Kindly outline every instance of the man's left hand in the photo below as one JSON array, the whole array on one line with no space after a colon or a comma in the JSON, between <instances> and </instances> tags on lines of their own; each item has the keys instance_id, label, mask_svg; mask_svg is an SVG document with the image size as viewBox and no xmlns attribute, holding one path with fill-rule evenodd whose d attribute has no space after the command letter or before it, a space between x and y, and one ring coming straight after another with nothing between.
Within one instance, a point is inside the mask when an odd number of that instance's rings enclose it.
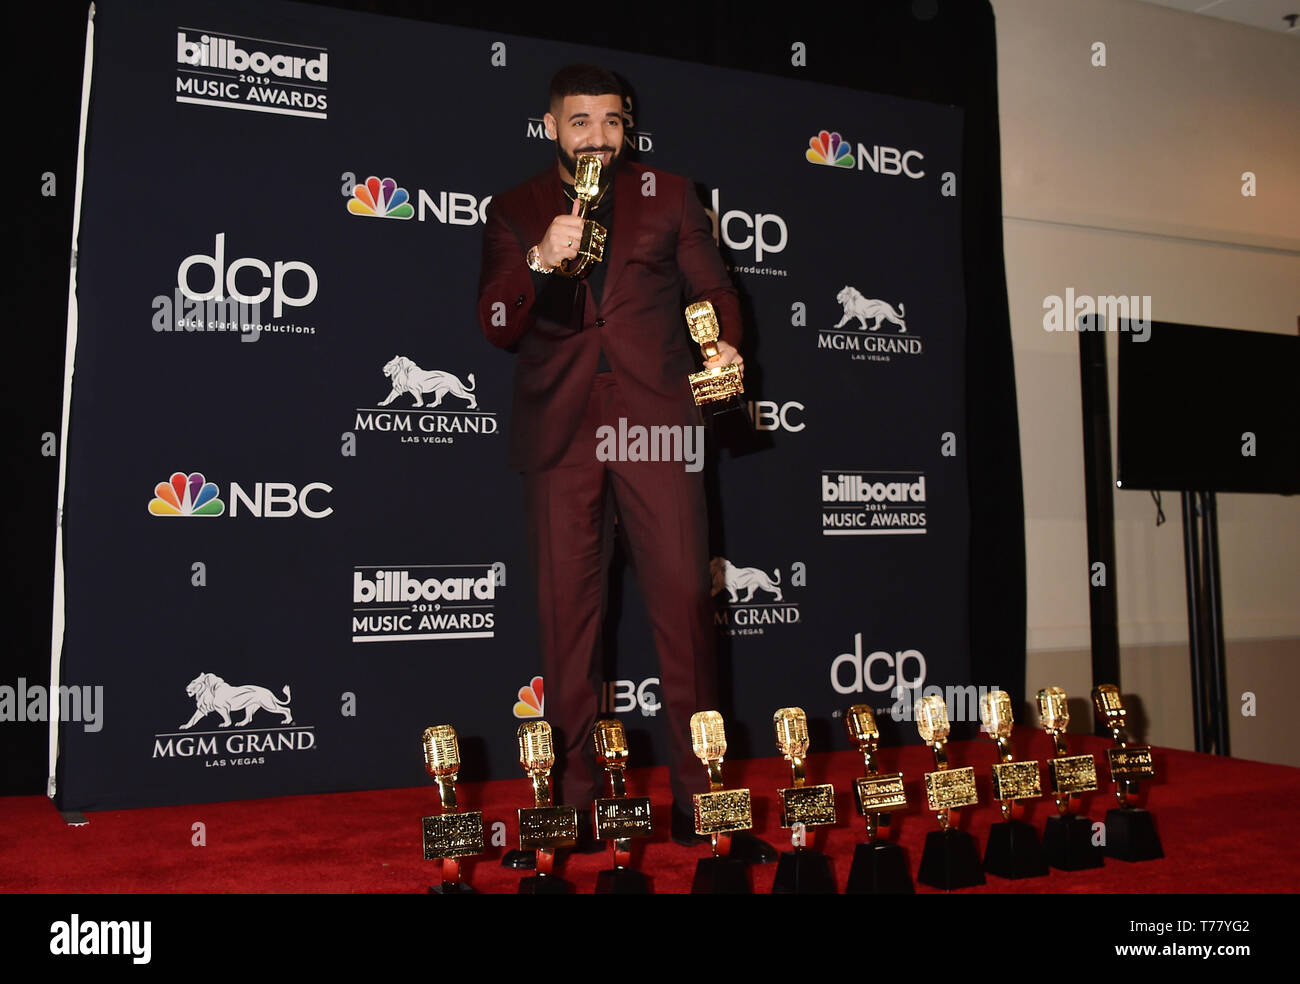
<instances>
[{"instance_id":1,"label":"man's left hand","mask_svg":"<svg viewBox=\"0 0 1300 984\"><path fill-rule=\"evenodd\" d=\"M718 354L712 358L705 360L704 367L710 369L733 364L739 368L742 381L744 372L743 361L737 349L725 340L719 339L715 343L718 349Z\"/></svg>"}]
</instances>

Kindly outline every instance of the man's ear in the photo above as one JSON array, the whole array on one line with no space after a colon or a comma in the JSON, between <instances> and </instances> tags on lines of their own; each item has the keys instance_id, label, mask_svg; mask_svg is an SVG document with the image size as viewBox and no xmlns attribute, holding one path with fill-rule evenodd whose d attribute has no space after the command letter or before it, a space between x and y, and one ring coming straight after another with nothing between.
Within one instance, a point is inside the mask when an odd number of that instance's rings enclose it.
<instances>
[{"instance_id":1,"label":"man's ear","mask_svg":"<svg viewBox=\"0 0 1300 984\"><path fill-rule=\"evenodd\" d=\"M557 138L557 121L552 113L548 112L543 116L543 121L546 134L548 138L554 142Z\"/></svg>"}]
</instances>

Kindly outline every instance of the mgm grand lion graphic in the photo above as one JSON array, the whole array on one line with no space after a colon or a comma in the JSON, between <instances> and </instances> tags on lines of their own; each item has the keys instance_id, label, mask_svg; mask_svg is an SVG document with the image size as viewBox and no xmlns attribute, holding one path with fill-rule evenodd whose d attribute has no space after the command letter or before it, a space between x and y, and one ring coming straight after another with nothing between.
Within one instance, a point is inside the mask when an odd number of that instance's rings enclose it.
<instances>
[{"instance_id":1,"label":"mgm grand lion graphic","mask_svg":"<svg viewBox=\"0 0 1300 984\"><path fill-rule=\"evenodd\" d=\"M468 375L468 388L452 373L436 370L423 370L408 357L396 356L383 366L383 373L391 381L391 392L378 406L387 406L401 394L408 393L413 397L415 407L424 407L423 394L433 394L434 398L430 406L438 408L443 397L448 394L467 401L467 409L478 409L474 391L476 385L473 372Z\"/></svg>"},{"instance_id":2,"label":"mgm grand lion graphic","mask_svg":"<svg viewBox=\"0 0 1300 984\"><path fill-rule=\"evenodd\" d=\"M186 686L186 694L196 699L196 711L188 722L180 726L183 731L191 728L209 713L216 712L222 717L221 728L232 726L231 712L244 711L245 717L236 724L241 727L248 725L259 708L283 716L285 725L292 723L292 715L289 704L291 698L289 685L285 685L282 690L286 698L282 701L273 695L269 689L255 685L231 686L221 678L212 673L201 673Z\"/></svg>"},{"instance_id":3,"label":"mgm grand lion graphic","mask_svg":"<svg viewBox=\"0 0 1300 984\"><path fill-rule=\"evenodd\" d=\"M843 308L843 316L834 327L838 330L856 318L859 322L859 330L877 331L884 320L897 324L900 333L906 333L907 329L903 319L904 305L900 302L897 311L885 301L867 298L855 288L847 285L837 295L837 300Z\"/></svg>"},{"instance_id":4,"label":"mgm grand lion graphic","mask_svg":"<svg viewBox=\"0 0 1300 984\"><path fill-rule=\"evenodd\" d=\"M756 568L738 568L725 558L715 556L710 563L710 569L712 584L712 594L715 596L725 588L731 603L746 603L751 602L756 590L762 590L772 593L776 602L783 601L781 590L779 586L780 574L779 568L774 569L773 576L769 577L763 570ZM738 597L738 591L747 591L743 599Z\"/></svg>"}]
</instances>

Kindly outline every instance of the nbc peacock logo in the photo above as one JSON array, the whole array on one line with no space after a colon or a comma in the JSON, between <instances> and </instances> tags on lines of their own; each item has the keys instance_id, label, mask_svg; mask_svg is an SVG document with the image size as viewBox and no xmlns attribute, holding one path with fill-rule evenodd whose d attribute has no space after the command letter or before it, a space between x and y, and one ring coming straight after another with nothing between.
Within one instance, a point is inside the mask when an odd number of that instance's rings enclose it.
<instances>
[{"instance_id":1,"label":"nbc peacock logo","mask_svg":"<svg viewBox=\"0 0 1300 984\"><path fill-rule=\"evenodd\" d=\"M409 220L414 214L414 209L409 200L410 196L406 189L399 187L393 178L380 179L371 175L363 184L358 184L353 188L352 197L347 204L348 212L358 215Z\"/></svg>"},{"instance_id":2,"label":"nbc peacock logo","mask_svg":"<svg viewBox=\"0 0 1300 984\"><path fill-rule=\"evenodd\" d=\"M202 473L192 473L174 472L167 482L161 482L156 485L153 498L148 505L149 513L155 516L222 516L226 506L218 496L218 487L213 483L206 481Z\"/></svg>"},{"instance_id":3,"label":"nbc peacock logo","mask_svg":"<svg viewBox=\"0 0 1300 984\"><path fill-rule=\"evenodd\" d=\"M534 676L528 685L518 690L518 699L514 705L513 712L514 716L519 719L527 719L540 718L544 716L544 695L543 676Z\"/></svg>"},{"instance_id":4,"label":"nbc peacock logo","mask_svg":"<svg viewBox=\"0 0 1300 984\"><path fill-rule=\"evenodd\" d=\"M843 139L839 133L823 130L809 140L809 147L805 152L806 158L810 163L847 168L855 168L855 163L852 150L848 142Z\"/></svg>"}]
</instances>

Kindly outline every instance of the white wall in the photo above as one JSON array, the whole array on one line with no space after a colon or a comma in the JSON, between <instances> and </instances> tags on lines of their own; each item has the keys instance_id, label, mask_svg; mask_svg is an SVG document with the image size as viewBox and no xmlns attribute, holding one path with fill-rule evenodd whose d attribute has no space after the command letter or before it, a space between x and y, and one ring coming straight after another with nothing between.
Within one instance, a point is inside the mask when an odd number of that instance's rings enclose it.
<instances>
[{"instance_id":1,"label":"white wall","mask_svg":"<svg viewBox=\"0 0 1300 984\"><path fill-rule=\"evenodd\" d=\"M1066 293L1150 295L1154 319L1295 334L1300 302L1300 42L1282 35L1129 0L992 0L997 23L1005 249L1021 431L1027 536L1029 688L1053 681L1082 697L1089 686L1088 583L1077 336L1043 330L1043 298ZM1300 498L1222 494L1219 505L1223 607L1235 728L1277 737L1250 743L1251 749L1277 747L1274 759L1300 761L1284 739L1289 717L1278 692L1300 692ZM1122 690L1142 697L1151 742L1190 748L1192 738L1181 527L1177 493L1164 495L1167 523L1157 528L1148 492L1115 491ZM1242 690L1261 688L1258 719L1246 721L1235 712ZM1232 640L1290 640L1269 646L1267 664L1248 657ZM1241 196L1243 171L1256 173L1257 196ZM1109 338L1113 435L1116 344ZM1094 41L1106 44L1106 67L1092 66Z\"/></svg>"}]
</instances>

